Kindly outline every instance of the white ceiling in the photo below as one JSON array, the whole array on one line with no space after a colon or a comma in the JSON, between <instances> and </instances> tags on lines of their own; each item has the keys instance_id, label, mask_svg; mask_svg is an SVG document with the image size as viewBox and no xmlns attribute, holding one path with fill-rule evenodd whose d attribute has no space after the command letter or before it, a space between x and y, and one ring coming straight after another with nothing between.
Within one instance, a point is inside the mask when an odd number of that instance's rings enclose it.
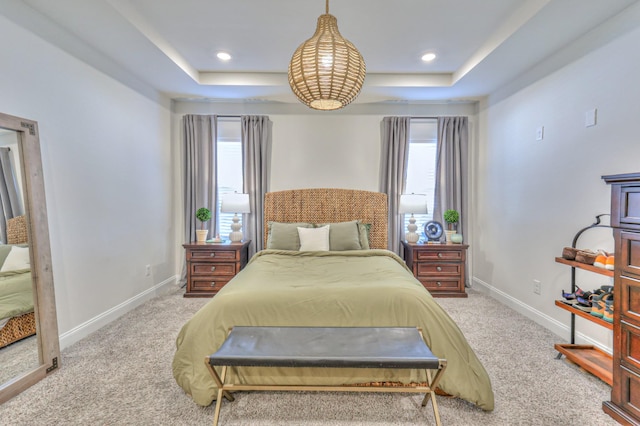
<instances>
[{"instance_id":1,"label":"white ceiling","mask_svg":"<svg viewBox=\"0 0 640 426\"><path fill-rule=\"evenodd\" d=\"M314 33L317 17L325 12L325 1L319 0L217 0L0 0L0 12L96 67L133 86L148 86L176 99L197 99L271 101L297 103L287 83L287 65L296 47ZM508 83L639 0L392 0L331 0L330 14L336 16L341 34L359 49L367 63L367 75L362 92L355 102L364 103L387 101L460 101L477 99ZM234 57L226 64L214 56L219 50L227 51ZM432 63L423 63L419 57L433 50L439 57Z\"/></svg>"}]
</instances>

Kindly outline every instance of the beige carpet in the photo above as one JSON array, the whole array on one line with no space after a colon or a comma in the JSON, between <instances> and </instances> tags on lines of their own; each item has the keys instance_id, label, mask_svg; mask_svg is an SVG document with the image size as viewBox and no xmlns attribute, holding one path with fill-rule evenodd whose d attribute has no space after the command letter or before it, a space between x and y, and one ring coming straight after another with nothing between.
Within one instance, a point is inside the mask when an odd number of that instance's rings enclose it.
<instances>
[{"instance_id":1,"label":"beige carpet","mask_svg":"<svg viewBox=\"0 0 640 426\"><path fill-rule=\"evenodd\" d=\"M174 340L181 326L208 299L184 299L179 288L170 294L156 298L62 352L62 369L0 407L0 425L211 425L213 407L202 408L194 404L174 382L171 372ZM461 400L438 397L443 425L616 425L601 409L601 402L609 398L610 388L599 380L564 360L556 360L553 344L561 340L548 331L485 295L471 291L469 299L437 299L457 322L488 371L494 387L497 408L492 412L485 412ZM420 408L422 396L413 394L319 393L238 393L235 402L223 404L220 426L249 425L253 426L314 425L354 426L367 425L417 425L434 424L431 407Z\"/></svg>"}]
</instances>

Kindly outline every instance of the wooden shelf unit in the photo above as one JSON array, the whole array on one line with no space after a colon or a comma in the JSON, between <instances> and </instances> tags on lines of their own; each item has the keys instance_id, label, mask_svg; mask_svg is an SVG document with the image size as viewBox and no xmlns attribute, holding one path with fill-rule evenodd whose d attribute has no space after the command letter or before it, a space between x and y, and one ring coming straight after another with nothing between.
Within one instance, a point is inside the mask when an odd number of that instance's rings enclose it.
<instances>
[{"instance_id":1,"label":"wooden shelf unit","mask_svg":"<svg viewBox=\"0 0 640 426\"><path fill-rule=\"evenodd\" d=\"M601 318L594 316L589 313L583 311L559 300L555 300L555 305L570 312L575 315L577 315L587 320L591 321L608 329L613 330L613 324L606 321Z\"/></svg>"},{"instance_id":2,"label":"wooden shelf unit","mask_svg":"<svg viewBox=\"0 0 640 426\"><path fill-rule=\"evenodd\" d=\"M614 271L596 267L592 265L574 261L565 259L561 257L556 257L555 260L558 263L560 263L574 267L603 275L610 277L614 277Z\"/></svg>"},{"instance_id":3,"label":"wooden shelf unit","mask_svg":"<svg viewBox=\"0 0 640 426\"><path fill-rule=\"evenodd\" d=\"M564 355L567 359L600 379L611 386L613 382L613 360L612 356L598 348L591 345L563 344L555 344L554 347L558 352Z\"/></svg>"},{"instance_id":4,"label":"wooden shelf unit","mask_svg":"<svg viewBox=\"0 0 640 426\"><path fill-rule=\"evenodd\" d=\"M578 317L586 320L611 330L614 329L613 323L610 323L601 318L592 315L559 300L555 300L555 305L567 311L571 314L571 334L570 343L566 344L555 344L554 347L558 352L558 358L564 355L567 359L600 379L611 386L613 383L613 356L592 345L581 345L575 344L575 318ZM571 292L576 292L576 269L583 270L613 278L614 276L614 271L609 270L584 263L566 259L562 257L556 257L555 262L572 267L571 276ZM600 225L600 214L596 219L595 223L580 230L574 237L572 247L576 247L576 243L583 232L596 227L610 227L605 225Z\"/></svg>"}]
</instances>

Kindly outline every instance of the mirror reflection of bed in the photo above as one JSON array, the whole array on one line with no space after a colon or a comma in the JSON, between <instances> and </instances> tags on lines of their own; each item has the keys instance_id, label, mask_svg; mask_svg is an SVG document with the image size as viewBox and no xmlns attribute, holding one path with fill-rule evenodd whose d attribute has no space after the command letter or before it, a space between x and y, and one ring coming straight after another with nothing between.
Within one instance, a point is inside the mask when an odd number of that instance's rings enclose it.
<instances>
[{"instance_id":1,"label":"mirror reflection of bed","mask_svg":"<svg viewBox=\"0 0 640 426\"><path fill-rule=\"evenodd\" d=\"M38 366L39 362L34 311L33 284L30 268L30 255L26 220L24 209L24 195L22 186L21 171L17 133L3 130L0 134L0 367L0 383L6 382Z\"/></svg>"}]
</instances>

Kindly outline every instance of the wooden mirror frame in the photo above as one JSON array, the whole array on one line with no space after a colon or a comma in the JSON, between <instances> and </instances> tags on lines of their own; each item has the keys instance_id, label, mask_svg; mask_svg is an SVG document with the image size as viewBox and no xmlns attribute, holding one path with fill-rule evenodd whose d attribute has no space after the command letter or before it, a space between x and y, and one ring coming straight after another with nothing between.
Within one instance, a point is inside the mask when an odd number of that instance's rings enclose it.
<instances>
[{"instance_id":1,"label":"wooden mirror frame","mask_svg":"<svg viewBox=\"0 0 640 426\"><path fill-rule=\"evenodd\" d=\"M24 372L5 383L0 383L0 404L8 400L42 379L48 374L56 370L59 366L60 353L50 246L47 214L38 127L36 121L0 113L0 128L15 131L17 134L24 188L24 201L31 262L31 270L34 292L34 308L39 358L39 365L30 371Z\"/></svg>"}]
</instances>

